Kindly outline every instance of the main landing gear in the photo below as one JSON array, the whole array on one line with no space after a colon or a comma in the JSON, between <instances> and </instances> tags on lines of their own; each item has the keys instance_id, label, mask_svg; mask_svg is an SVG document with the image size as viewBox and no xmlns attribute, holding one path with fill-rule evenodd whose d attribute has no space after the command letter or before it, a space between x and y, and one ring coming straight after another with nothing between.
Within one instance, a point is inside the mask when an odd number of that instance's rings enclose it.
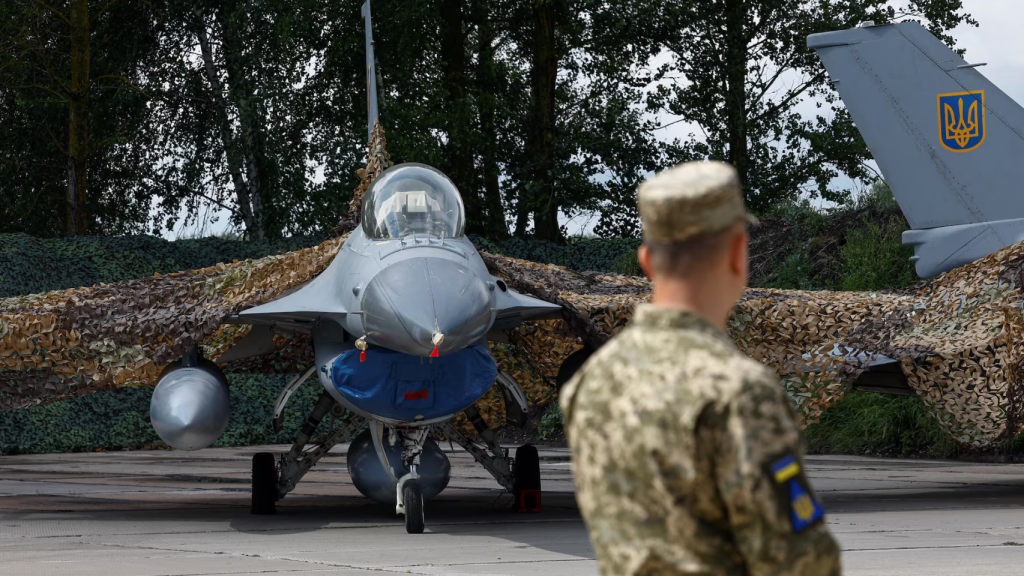
<instances>
[{"instance_id":1,"label":"main landing gear","mask_svg":"<svg viewBox=\"0 0 1024 576\"><path fill-rule=\"evenodd\" d=\"M424 480L419 473L424 446L432 428L441 432L445 437L461 446L496 479L499 484L514 495L516 508L520 512L541 512L541 482L539 456L536 448L528 444L516 450L514 458L510 457L508 449L502 447L477 410L471 406L464 413L479 435L472 439L448 422L426 427L392 427L387 437L391 446L400 441L402 446L401 465L407 472L396 478L395 469L389 462L383 444L387 427L382 421L370 420L369 434L381 466L395 487L396 513L404 516L406 531L411 534L420 534L425 530L424 491ZM319 399L289 452L278 459L271 453L254 454L252 464L252 514L275 514L277 502L293 489L302 477L336 444L354 435L367 424L367 420L349 412L325 392ZM321 442L306 448L321 421L330 412L338 427Z\"/></svg>"},{"instance_id":2,"label":"main landing gear","mask_svg":"<svg viewBox=\"0 0 1024 576\"><path fill-rule=\"evenodd\" d=\"M337 444L346 440L360 430L366 424L366 419L351 413L335 402L327 392L323 392L299 433L290 451L277 461L272 453L258 453L253 456L251 514L276 514L276 502L293 490L302 477ZM329 412L337 424L337 429L307 451L306 447L321 421Z\"/></svg>"}]
</instances>

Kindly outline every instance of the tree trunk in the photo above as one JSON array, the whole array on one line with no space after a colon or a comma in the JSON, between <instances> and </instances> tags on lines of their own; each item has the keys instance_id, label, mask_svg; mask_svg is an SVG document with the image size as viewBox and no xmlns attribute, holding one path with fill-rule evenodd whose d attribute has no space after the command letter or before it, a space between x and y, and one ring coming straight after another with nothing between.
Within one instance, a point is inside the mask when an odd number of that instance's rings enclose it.
<instances>
[{"instance_id":1,"label":"tree trunk","mask_svg":"<svg viewBox=\"0 0 1024 576\"><path fill-rule=\"evenodd\" d=\"M226 10L216 12L222 33L221 44L225 60L225 70L227 75L229 95L238 108L246 175L247 193L250 200L254 237L258 240L264 240L266 236L266 225L263 208L260 171L253 112L250 105L253 95L248 81L236 58L237 39L232 37L231 22L223 16ZM233 11L234 3L229 3L227 9Z\"/></svg>"},{"instance_id":2,"label":"tree trunk","mask_svg":"<svg viewBox=\"0 0 1024 576\"><path fill-rule=\"evenodd\" d=\"M482 143L480 147L483 177L483 206L486 213L485 238L504 239L509 237L502 200L499 181L500 171L497 159L499 153L497 131L495 124L496 95L498 80L496 65L494 58L494 45L495 37L494 26L488 22L489 13L486 0L474 0L474 13L478 23L478 52L477 85L479 118Z\"/></svg>"},{"instance_id":3,"label":"tree trunk","mask_svg":"<svg viewBox=\"0 0 1024 576\"><path fill-rule=\"evenodd\" d=\"M484 232L484 217L473 171L473 159L471 137L469 126L470 115L466 94L466 66L465 35L463 27L463 0L441 0L442 29L441 56L445 69L444 79L447 104L448 167L447 174L459 189L466 209L467 231L478 234Z\"/></svg>"},{"instance_id":4,"label":"tree trunk","mask_svg":"<svg viewBox=\"0 0 1024 576\"><path fill-rule=\"evenodd\" d=\"M744 27L747 8L743 0L725 0L725 40L724 75L726 83L725 98L727 128L729 149L728 160L736 168L742 183L747 181L748 144L746 123L747 119L746 101L747 97L746 75L747 71L748 48L747 35Z\"/></svg>"},{"instance_id":5,"label":"tree trunk","mask_svg":"<svg viewBox=\"0 0 1024 576\"><path fill-rule=\"evenodd\" d=\"M204 16L198 7L195 11L196 17L195 32L199 43L206 73L211 87L211 98L214 106L223 148L236 195L236 201L246 232L252 237L263 238L263 231L254 218L249 188L243 176L241 163L235 145L223 89L215 64Z\"/></svg>"},{"instance_id":6,"label":"tree trunk","mask_svg":"<svg viewBox=\"0 0 1024 576\"><path fill-rule=\"evenodd\" d=\"M519 197L516 206L516 223L514 232L514 236L518 238L526 238L527 234L527 227L529 223L530 210L529 203L530 196L526 190L520 190Z\"/></svg>"},{"instance_id":7,"label":"tree trunk","mask_svg":"<svg viewBox=\"0 0 1024 576\"><path fill-rule=\"evenodd\" d=\"M532 90L534 128L532 141L533 157L532 199L531 206L534 216L534 236L538 239L558 242L562 240L558 222L558 204L553 184L553 140L555 129L556 107L556 89L558 62L555 41L555 19L554 0L534 0L534 44Z\"/></svg>"},{"instance_id":8,"label":"tree trunk","mask_svg":"<svg viewBox=\"0 0 1024 576\"><path fill-rule=\"evenodd\" d=\"M89 129L88 119L90 104L89 94L90 88L90 37L89 16L87 0L72 0L70 4L71 81L68 94L69 104L68 192L67 197L67 231L70 236L87 233L87 218L86 214Z\"/></svg>"}]
</instances>

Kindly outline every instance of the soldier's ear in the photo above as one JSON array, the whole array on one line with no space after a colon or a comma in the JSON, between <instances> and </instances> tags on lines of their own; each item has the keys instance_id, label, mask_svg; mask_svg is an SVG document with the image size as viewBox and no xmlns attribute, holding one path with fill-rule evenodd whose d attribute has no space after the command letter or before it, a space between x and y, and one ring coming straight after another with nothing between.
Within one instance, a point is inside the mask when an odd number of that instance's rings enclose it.
<instances>
[{"instance_id":1,"label":"soldier's ear","mask_svg":"<svg viewBox=\"0 0 1024 576\"><path fill-rule=\"evenodd\" d=\"M651 254L649 249L646 245L641 244L638 249L637 256L639 265L649 280L654 281L653 270L651 263Z\"/></svg>"}]
</instances>

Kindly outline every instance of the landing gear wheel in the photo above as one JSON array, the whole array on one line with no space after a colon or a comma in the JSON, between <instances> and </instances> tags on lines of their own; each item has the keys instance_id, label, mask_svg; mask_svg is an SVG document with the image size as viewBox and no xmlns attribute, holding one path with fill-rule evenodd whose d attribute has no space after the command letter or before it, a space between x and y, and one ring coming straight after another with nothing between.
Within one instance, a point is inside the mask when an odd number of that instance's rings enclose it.
<instances>
[{"instance_id":1,"label":"landing gear wheel","mask_svg":"<svg viewBox=\"0 0 1024 576\"><path fill-rule=\"evenodd\" d=\"M523 445L516 450L514 465L514 491L516 507L519 512L541 512L541 481L539 456L536 447L532 445Z\"/></svg>"},{"instance_id":2,"label":"landing gear wheel","mask_svg":"<svg viewBox=\"0 0 1024 576\"><path fill-rule=\"evenodd\" d=\"M419 534L423 532L425 527L424 504L421 484L416 480L410 480L403 486L403 498L405 522L407 533L412 534Z\"/></svg>"},{"instance_id":3,"label":"landing gear wheel","mask_svg":"<svg viewBox=\"0 0 1024 576\"><path fill-rule=\"evenodd\" d=\"M278 476L275 458L272 453L257 453L253 455L252 466L252 491L251 514L275 514L278 489Z\"/></svg>"}]
</instances>

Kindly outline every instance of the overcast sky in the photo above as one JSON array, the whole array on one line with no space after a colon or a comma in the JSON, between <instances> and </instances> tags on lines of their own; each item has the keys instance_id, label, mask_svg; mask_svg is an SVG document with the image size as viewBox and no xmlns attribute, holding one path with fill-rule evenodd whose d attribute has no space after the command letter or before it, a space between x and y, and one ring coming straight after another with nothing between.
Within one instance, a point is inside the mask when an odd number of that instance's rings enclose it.
<instances>
[{"instance_id":1,"label":"overcast sky","mask_svg":"<svg viewBox=\"0 0 1024 576\"><path fill-rule=\"evenodd\" d=\"M953 31L959 47L967 49L965 59L971 63L986 62L987 66L978 70L1017 102L1024 102L1024 36L1020 27L1024 20L1024 0L964 0L964 7L979 22L979 27L961 26ZM687 139L691 133L700 132L695 126L680 122L661 131L660 136L666 140ZM572 235L594 226L594 219L578 218L566 223ZM219 234L227 229L228 212L219 210L220 222L204 229L205 234ZM173 239L181 235L195 235L195 226L189 229L163 233L165 238ZM813 102L808 102L799 108L815 112ZM671 122L674 118L665 116L660 119L665 123ZM902 0L894 0L893 5L903 4Z\"/></svg>"},{"instance_id":2,"label":"overcast sky","mask_svg":"<svg viewBox=\"0 0 1024 576\"><path fill-rule=\"evenodd\" d=\"M960 47L966 48L967 52L965 58L969 63L988 62L987 66L979 70L984 75L1016 101L1024 103L1024 37L1021 32L1021 25L1024 21L1024 0L964 0L965 7L979 22L979 28L963 26L957 28L953 33Z\"/></svg>"}]
</instances>

